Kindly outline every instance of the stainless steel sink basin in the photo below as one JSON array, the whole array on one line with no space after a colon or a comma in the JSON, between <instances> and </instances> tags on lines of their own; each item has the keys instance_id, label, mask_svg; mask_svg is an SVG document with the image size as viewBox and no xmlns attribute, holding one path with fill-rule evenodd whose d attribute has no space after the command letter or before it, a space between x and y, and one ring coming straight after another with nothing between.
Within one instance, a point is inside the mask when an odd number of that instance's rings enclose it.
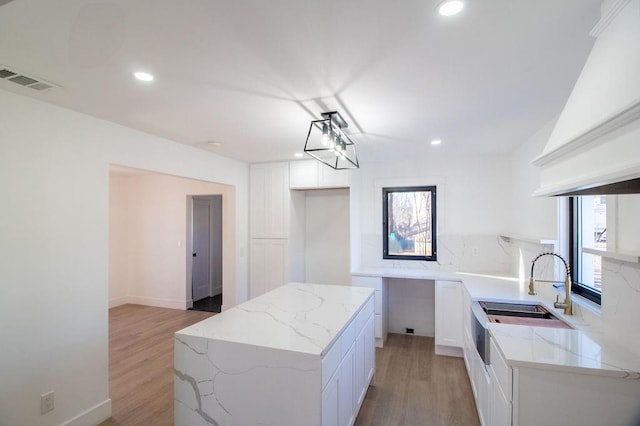
<instances>
[{"instance_id":1,"label":"stainless steel sink basin","mask_svg":"<svg viewBox=\"0 0 640 426\"><path fill-rule=\"evenodd\" d=\"M502 303L496 302L480 302L481 306L487 315L495 315L512 316L530 318L534 318L551 319L556 317L547 310L547 309L540 305L526 304Z\"/></svg>"},{"instance_id":2,"label":"stainless steel sink basin","mask_svg":"<svg viewBox=\"0 0 640 426\"><path fill-rule=\"evenodd\" d=\"M480 301L479 304L487 315L490 322L495 323L558 328L574 328L558 318L550 312L544 306L537 304L529 304L507 303Z\"/></svg>"}]
</instances>

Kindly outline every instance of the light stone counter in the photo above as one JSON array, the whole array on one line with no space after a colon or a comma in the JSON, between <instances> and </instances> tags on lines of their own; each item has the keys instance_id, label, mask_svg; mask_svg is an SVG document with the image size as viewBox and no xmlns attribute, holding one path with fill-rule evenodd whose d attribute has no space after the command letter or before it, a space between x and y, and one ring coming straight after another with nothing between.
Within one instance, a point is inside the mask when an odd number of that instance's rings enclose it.
<instances>
[{"instance_id":1,"label":"light stone counter","mask_svg":"<svg viewBox=\"0 0 640 426\"><path fill-rule=\"evenodd\" d=\"M352 272L354 276L452 281L461 281L473 301L482 300L504 302L540 303L557 316L575 328L571 330L563 329L553 329L520 325L490 324L489 329L492 337L503 354L508 364L512 366L523 366L553 370L578 371L584 373L631 379L640 379L640 354L634 353L603 335L592 332L574 316L568 316L537 296L528 295L528 283L513 277L495 276L483 274L447 272L433 270L389 268L390 269L367 268Z\"/></svg>"},{"instance_id":2,"label":"light stone counter","mask_svg":"<svg viewBox=\"0 0 640 426\"><path fill-rule=\"evenodd\" d=\"M358 332L364 333L365 324L370 324L370 353L369 363L373 363L373 290L359 287L292 283L283 286L175 333L175 425L242 424L319 425L324 413L320 395L345 353L355 340Z\"/></svg>"},{"instance_id":3,"label":"light stone counter","mask_svg":"<svg viewBox=\"0 0 640 426\"><path fill-rule=\"evenodd\" d=\"M566 371L631 379L640 379L640 360L632 354L614 344L604 344L596 342L583 332L577 330L523 326L522 325L490 324L491 338L495 340L499 349L509 364L514 367L518 366L560 371Z\"/></svg>"}]
</instances>

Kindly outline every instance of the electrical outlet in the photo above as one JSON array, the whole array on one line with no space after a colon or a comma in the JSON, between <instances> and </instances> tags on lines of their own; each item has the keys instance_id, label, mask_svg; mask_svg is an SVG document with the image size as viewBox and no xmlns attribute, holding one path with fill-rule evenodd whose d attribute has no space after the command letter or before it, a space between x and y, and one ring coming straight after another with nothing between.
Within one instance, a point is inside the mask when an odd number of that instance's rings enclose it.
<instances>
[{"instance_id":1,"label":"electrical outlet","mask_svg":"<svg viewBox=\"0 0 640 426\"><path fill-rule=\"evenodd\" d=\"M472 256L474 257L478 257L479 255L479 251L478 247L473 247L471 251L472 252Z\"/></svg>"},{"instance_id":2,"label":"electrical outlet","mask_svg":"<svg viewBox=\"0 0 640 426\"><path fill-rule=\"evenodd\" d=\"M41 395L41 400L40 409L41 415L45 414L50 411L54 410L54 391L51 391Z\"/></svg>"}]
</instances>

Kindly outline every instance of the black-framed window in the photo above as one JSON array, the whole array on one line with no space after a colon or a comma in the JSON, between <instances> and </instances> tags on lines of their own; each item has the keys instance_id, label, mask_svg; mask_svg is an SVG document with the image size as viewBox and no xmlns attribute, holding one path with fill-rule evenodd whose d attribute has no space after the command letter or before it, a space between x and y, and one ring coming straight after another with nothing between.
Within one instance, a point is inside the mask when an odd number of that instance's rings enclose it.
<instances>
[{"instance_id":1,"label":"black-framed window","mask_svg":"<svg viewBox=\"0 0 640 426\"><path fill-rule=\"evenodd\" d=\"M383 259L421 260L426 261L437 261L436 238L436 186L418 186L416 187L399 187L383 188Z\"/></svg>"},{"instance_id":2,"label":"black-framed window","mask_svg":"<svg viewBox=\"0 0 640 426\"><path fill-rule=\"evenodd\" d=\"M585 196L571 197L569 201L570 245L570 261L572 273L572 291L601 305L602 291L601 286L602 260L601 256L586 253L581 249L586 248L606 249L606 196L589 195Z\"/></svg>"}]
</instances>

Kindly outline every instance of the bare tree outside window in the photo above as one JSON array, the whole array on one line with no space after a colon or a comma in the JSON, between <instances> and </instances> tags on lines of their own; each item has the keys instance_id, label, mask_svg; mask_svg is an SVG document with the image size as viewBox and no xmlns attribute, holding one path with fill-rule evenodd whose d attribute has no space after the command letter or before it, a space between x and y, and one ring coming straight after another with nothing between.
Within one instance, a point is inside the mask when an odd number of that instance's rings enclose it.
<instances>
[{"instance_id":1,"label":"bare tree outside window","mask_svg":"<svg viewBox=\"0 0 640 426\"><path fill-rule=\"evenodd\" d=\"M383 259L436 260L436 242L435 223L436 189L433 185L424 187L383 188L384 244Z\"/></svg>"}]
</instances>

